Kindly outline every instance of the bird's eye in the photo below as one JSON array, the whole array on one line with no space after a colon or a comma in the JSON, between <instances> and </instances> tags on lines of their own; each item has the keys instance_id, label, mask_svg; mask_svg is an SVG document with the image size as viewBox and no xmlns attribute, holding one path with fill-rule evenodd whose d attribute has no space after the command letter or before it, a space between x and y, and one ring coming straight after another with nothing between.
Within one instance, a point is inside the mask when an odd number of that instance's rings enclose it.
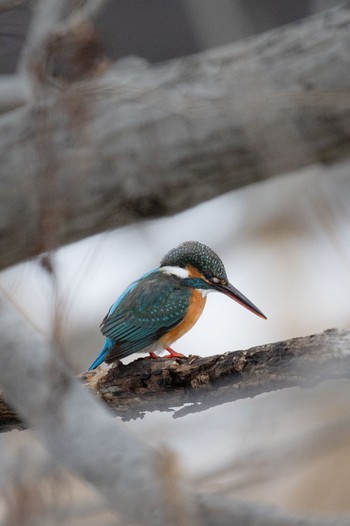
<instances>
[{"instance_id":1,"label":"bird's eye","mask_svg":"<svg viewBox=\"0 0 350 526\"><path fill-rule=\"evenodd\" d=\"M211 280L212 282L217 284L218 283L221 281L216 277L215 276L211 278Z\"/></svg>"}]
</instances>

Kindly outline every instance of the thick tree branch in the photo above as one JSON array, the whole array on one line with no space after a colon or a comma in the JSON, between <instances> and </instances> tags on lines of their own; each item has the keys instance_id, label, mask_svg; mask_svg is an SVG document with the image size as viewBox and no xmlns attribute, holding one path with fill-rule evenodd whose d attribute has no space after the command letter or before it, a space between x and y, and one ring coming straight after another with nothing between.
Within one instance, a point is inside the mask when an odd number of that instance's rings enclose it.
<instances>
[{"instance_id":1,"label":"thick tree branch","mask_svg":"<svg viewBox=\"0 0 350 526\"><path fill-rule=\"evenodd\" d=\"M161 410L172 411L174 407L181 407L185 404L189 404L173 413L176 418L227 402L248 397L252 397L262 393L295 386L310 387L324 380L344 378L350 378L350 330L340 330L332 329L320 334L277 342L245 350L207 357L192 356L188 359L179 359L175 361L164 358L160 360L151 360L139 359L127 365L120 363L109 369L86 373L82 377L93 391L110 405L117 414L127 419L142 416L145 411Z\"/></svg>"},{"instance_id":2,"label":"thick tree branch","mask_svg":"<svg viewBox=\"0 0 350 526\"><path fill-rule=\"evenodd\" d=\"M124 366L121 361L110 368L100 368L95 371L82 374L81 378L96 395L107 403L115 414L126 420L141 417L148 411L165 411L172 412L178 417L242 398L252 397L262 393L290 387L310 387L324 380L350 378L350 330L341 330L331 329L319 334L277 342L245 350L207 357L191 356L187 359L170 360L166 358L154 360L140 358ZM20 426L20 420L4 401L0 399L0 431L6 431ZM181 408L174 412L175 407Z\"/></svg>"},{"instance_id":3,"label":"thick tree branch","mask_svg":"<svg viewBox=\"0 0 350 526\"><path fill-rule=\"evenodd\" d=\"M7 248L0 252L0 269L49 249L107 229L144 219L172 214L235 188L320 161L331 161L349 153L350 135L350 9L345 6L289 27L284 27L241 43L152 67L139 62L131 68L120 67L100 78L76 84L62 91L50 92L34 105L2 116L0 122L1 189L0 196L1 243Z\"/></svg>"}]
</instances>

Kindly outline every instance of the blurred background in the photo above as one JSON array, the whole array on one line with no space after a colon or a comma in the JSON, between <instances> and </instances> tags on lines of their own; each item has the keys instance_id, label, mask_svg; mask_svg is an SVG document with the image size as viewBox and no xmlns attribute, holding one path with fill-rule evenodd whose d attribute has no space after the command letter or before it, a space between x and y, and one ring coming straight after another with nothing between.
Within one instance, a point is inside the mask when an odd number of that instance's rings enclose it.
<instances>
[{"instance_id":1,"label":"blurred background","mask_svg":"<svg viewBox=\"0 0 350 526\"><path fill-rule=\"evenodd\" d=\"M155 266L168 250L184 240L198 240L211 246L222 258L231 282L259 307L269 318L265 323L222 295L210 295L203 315L192 330L173 347L184 354L212 355L321 331L333 327L344 328L350 325L349 297L350 293L350 175L341 170L331 172L320 165L230 193L173 217L144 223L105 233L62 248L53 255L55 279L39 261L27 262L0 273L0 287L39 329L58 342L75 373L84 372L100 350L104 338L99 334L99 324L109 307L131 281ZM176 420L169 414L153 413L140 420L121 424L158 447L165 445L178 454L179 463L198 489L259 501L300 513L329 513L350 510L350 387L347 382L328 382L308 390L290 389L228 404ZM155 63L229 43L337 6L341 1L249 0L177 0L120 0L107 3L98 17L97 28L108 57L113 61L129 55L136 55ZM82 484L52 463L36 443L30 432L14 432L0 437L0 451L4 468L0 483L3 493L2 524L25 524L29 516L38 522L52 505L52 494L40 485L40 479L47 480L55 472L55 484L77 489L76 495L71 488L69 503L75 511L59 520L73 517L76 525L83 516L84 524L108 524L111 517L92 514L99 512L98 495L89 496L90 508L86 508L87 488L80 492ZM15 9L0 12L0 73L5 76L15 71L32 12L30 2L25 2ZM27 483L34 473L38 482L36 493ZM33 461L27 453L33 450L38 451ZM61 508L68 508L63 491Z\"/></svg>"}]
</instances>

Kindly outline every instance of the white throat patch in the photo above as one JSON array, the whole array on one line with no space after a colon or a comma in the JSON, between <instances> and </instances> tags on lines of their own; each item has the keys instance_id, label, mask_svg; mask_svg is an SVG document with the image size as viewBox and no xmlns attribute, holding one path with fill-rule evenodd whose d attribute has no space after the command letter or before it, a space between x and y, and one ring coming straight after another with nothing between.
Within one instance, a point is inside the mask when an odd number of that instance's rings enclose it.
<instances>
[{"instance_id":1,"label":"white throat patch","mask_svg":"<svg viewBox=\"0 0 350 526\"><path fill-rule=\"evenodd\" d=\"M199 292L200 292L203 298L207 296L210 292L215 292L211 289L195 289Z\"/></svg>"}]
</instances>

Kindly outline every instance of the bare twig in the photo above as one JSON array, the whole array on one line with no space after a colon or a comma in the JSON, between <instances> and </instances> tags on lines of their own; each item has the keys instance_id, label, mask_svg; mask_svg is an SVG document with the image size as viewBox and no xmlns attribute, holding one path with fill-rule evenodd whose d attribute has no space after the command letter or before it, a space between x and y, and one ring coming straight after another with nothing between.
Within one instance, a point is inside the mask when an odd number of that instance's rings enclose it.
<instances>
[{"instance_id":1,"label":"bare twig","mask_svg":"<svg viewBox=\"0 0 350 526\"><path fill-rule=\"evenodd\" d=\"M64 68L69 69L73 65L69 63L76 58L75 53L81 59L85 68L87 60L80 51L84 48L87 55L90 75L93 66L97 66L93 51L94 44L97 56L101 54L91 20L102 7L106 0L87 0L76 7L76 3L71 0L38 0L21 58L19 62L19 71L33 81L34 94L37 88L42 88L52 83L51 73L48 68L56 59L56 55L63 55L60 60L65 60ZM83 67L79 65L79 73L83 72ZM90 50L85 50L88 45ZM70 47L70 53L66 52Z\"/></svg>"}]
</instances>

